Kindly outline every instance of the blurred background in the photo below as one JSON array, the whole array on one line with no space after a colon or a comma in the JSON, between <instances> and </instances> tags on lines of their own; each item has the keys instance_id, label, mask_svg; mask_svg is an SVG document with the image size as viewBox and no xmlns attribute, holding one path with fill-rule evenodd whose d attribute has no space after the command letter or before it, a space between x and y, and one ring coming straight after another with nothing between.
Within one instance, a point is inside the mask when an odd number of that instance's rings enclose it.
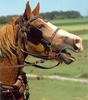
<instances>
[{"instance_id":1,"label":"blurred background","mask_svg":"<svg viewBox=\"0 0 88 100\"><path fill-rule=\"evenodd\" d=\"M44 70L31 67L25 67L24 70L27 74L36 75L37 75L37 78L33 78L28 77L29 84L30 90L31 96L30 94L30 99L33 100L88 100L88 82L84 82L87 81L88 81L88 0L29 0L32 10L35 7L38 2L40 2L40 7L41 5L40 11L40 15L44 17L44 18L48 20L55 25L66 30L66 31L71 32L74 34L76 34L82 38L83 40L84 47L84 51L80 53L76 54L73 53L74 56L75 54L76 61L70 65L63 64L58 66L57 68L52 69L48 70ZM0 27L6 23L10 20L12 16L18 15L22 15L24 12L26 3L28 0L7 0L9 1L4 0L0 0ZM43 77L44 75L48 76L52 76L54 75L60 77L60 79L59 80L55 79L44 79ZM53 61L47 61L47 62L43 64L45 67L53 65L56 63ZM26 59L28 60L32 61L30 62L37 60L37 58L31 57L30 56ZM81 82L79 81L74 81L74 79L78 80L82 80ZM62 80L62 78L65 78L69 80Z\"/></svg>"}]
</instances>

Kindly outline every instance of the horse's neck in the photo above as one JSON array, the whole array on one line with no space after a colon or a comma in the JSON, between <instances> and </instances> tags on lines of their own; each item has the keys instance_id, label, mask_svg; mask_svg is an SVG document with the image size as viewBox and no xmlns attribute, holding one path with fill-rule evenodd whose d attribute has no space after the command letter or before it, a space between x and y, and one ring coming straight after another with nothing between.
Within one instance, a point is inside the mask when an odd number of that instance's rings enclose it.
<instances>
[{"instance_id":1,"label":"horse's neck","mask_svg":"<svg viewBox=\"0 0 88 100\"><path fill-rule=\"evenodd\" d=\"M0 56L0 67L2 67L6 65L10 65L10 62L8 58L4 56Z\"/></svg>"},{"instance_id":2,"label":"horse's neck","mask_svg":"<svg viewBox=\"0 0 88 100\"><path fill-rule=\"evenodd\" d=\"M14 58L13 65L11 63L9 59L7 58L9 57L4 56L0 58L0 80L1 82L9 85L10 84L14 84L16 80L19 70L20 69L16 67L16 63L17 63L15 59ZM12 60L13 60L13 59L12 58Z\"/></svg>"},{"instance_id":3,"label":"horse's neck","mask_svg":"<svg viewBox=\"0 0 88 100\"><path fill-rule=\"evenodd\" d=\"M19 40L22 38L19 37L17 49L15 48L8 48L11 49L11 52L8 52L8 49L3 50L5 49L4 48L2 49L1 50L3 55L2 56L0 59L0 81L7 84L14 84L16 80L18 74L21 68L18 67L20 66L17 67L16 65L19 65L24 63L25 58L23 53L20 48L23 48L23 46L21 42L23 42ZM11 42L10 40L9 42ZM4 51L6 50L6 52ZM13 36L13 33L12 34Z\"/></svg>"},{"instance_id":4,"label":"horse's neck","mask_svg":"<svg viewBox=\"0 0 88 100\"><path fill-rule=\"evenodd\" d=\"M0 64L3 63L3 61L8 63L6 64L14 65L23 64L26 57L24 55L20 49L18 49L14 52L15 53L10 56L9 57L5 55L1 55L0 58Z\"/></svg>"},{"instance_id":5,"label":"horse's neck","mask_svg":"<svg viewBox=\"0 0 88 100\"><path fill-rule=\"evenodd\" d=\"M21 72L21 68L18 66L17 65L23 64L25 59L24 55L21 51L20 49L16 49L18 50L14 53L17 55L13 55L11 56L12 60L10 61L8 57L4 56L3 55L0 59L0 81L7 84L14 84L16 80L17 76L19 72L20 70ZM2 74L3 76L4 77L1 76Z\"/></svg>"}]
</instances>

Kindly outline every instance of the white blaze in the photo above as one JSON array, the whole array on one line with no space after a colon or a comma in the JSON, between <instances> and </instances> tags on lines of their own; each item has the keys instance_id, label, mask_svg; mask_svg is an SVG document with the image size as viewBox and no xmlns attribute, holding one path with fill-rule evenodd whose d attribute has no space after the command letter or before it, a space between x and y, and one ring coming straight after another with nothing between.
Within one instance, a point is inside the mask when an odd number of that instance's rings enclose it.
<instances>
[{"instance_id":1,"label":"white blaze","mask_svg":"<svg viewBox=\"0 0 88 100\"><path fill-rule=\"evenodd\" d=\"M66 31L62 29L59 29L56 35L63 37L68 37L74 39L79 39L81 38L77 36ZM47 24L53 31L53 32L59 27L57 27L49 22Z\"/></svg>"},{"instance_id":2,"label":"white blaze","mask_svg":"<svg viewBox=\"0 0 88 100\"><path fill-rule=\"evenodd\" d=\"M70 33L62 29L59 29L56 35L60 37L67 37L74 40L76 42L74 42L77 47L82 51L83 49L82 43L82 39L78 36ZM58 27L57 27L49 22L47 23L48 27L51 27L49 28L53 30L51 31L53 31L51 35L53 34Z\"/></svg>"}]
</instances>

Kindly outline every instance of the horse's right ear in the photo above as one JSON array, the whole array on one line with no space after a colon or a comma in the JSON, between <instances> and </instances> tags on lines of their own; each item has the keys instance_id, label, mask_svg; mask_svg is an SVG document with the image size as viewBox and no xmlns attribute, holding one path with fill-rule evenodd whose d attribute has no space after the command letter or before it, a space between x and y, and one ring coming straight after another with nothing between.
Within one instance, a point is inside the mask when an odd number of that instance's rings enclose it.
<instances>
[{"instance_id":1,"label":"horse's right ear","mask_svg":"<svg viewBox=\"0 0 88 100\"><path fill-rule=\"evenodd\" d=\"M32 12L35 16L38 15L39 15L40 7L39 1L37 5L35 8Z\"/></svg>"},{"instance_id":2,"label":"horse's right ear","mask_svg":"<svg viewBox=\"0 0 88 100\"><path fill-rule=\"evenodd\" d=\"M33 16L30 5L29 6L29 2L27 2L24 14L23 15L24 18L28 20L29 19Z\"/></svg>"}]
</instances>

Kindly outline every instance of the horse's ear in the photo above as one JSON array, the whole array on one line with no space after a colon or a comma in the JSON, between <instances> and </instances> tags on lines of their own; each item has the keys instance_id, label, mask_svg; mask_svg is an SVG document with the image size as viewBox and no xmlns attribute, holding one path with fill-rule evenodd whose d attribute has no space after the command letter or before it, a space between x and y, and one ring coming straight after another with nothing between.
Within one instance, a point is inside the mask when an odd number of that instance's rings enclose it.
<instances>
[{"instance_id":1,"label":"horse's ear","mask_svg":"<svg viewBox=\"0 0 88 100\"><path fill-rule=\"evenodd\" d=\"M30 19L33 15L31 11L31 6L30 8L29 2L27 2L25 11L23 15L24 18L26 19Z\"/></svg>"},{"instance_id":2,"label":"horse's ear","mask_svg":"<svg viewBox=\"0 0 88 100\"><path fill-rule=\"evenodd\" d=\"M35 8L32 12L34 15L39 15L40 7L39 1L37 5Z\"/></svg>"}]
</instances>

